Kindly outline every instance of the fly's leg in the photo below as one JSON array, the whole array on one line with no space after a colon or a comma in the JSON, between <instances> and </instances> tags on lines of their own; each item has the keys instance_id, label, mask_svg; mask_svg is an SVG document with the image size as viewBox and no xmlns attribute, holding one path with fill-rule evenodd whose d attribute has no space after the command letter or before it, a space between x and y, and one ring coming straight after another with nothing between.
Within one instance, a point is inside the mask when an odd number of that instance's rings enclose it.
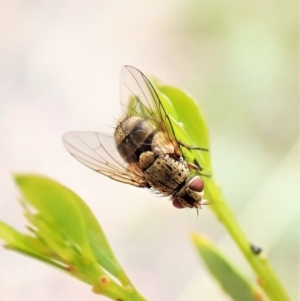
<instances>
[{"instance_id":1,"label":"fly's leg","mask_svg":"<svg viewBox=\"0 0 300 301\"><path fill-rule=\"evenodd\" d=\"M209 150L207 148L203 148L196 146L192 146L185 143L179 140L178 141L177 140L178 144L184 147L189 150L199 150L208 152Z\"/></svg>"},{"instance_id":2,"label":"fly's leg","mask_svg":"<svg viewBox=\"0 0 300 301\"><path fill-rule=\"evenodd\" d=\"M202 167L193 163L189 162L186 162L189 169L192 169L198 172L202 170Z\"/></svg>"},{"instance_id":3,"label":"fly's leg","mask_svg":"<svg viewBox=\"0 0 300 301\"><path fill-rule=\"evenodd\" d=\"M210 174L206 174L201 172L203 169L200 165L195 159L194 162L195 163L187 162L186 162L189 169L193 169L194 170L201 176L207 177L211 177L211 175Z\"/></svg>"},{"instance_id":4,"label":"fly's leg","mask_svg":"<svg viewBox=\"0 0 300 301\"><path fill-rule=\"evenodd\" d=\"M194 163L188 162L187 163L189 169L192 169L198 172L199 175L206 177L211 177L211 175L210 174L206 174L201 172L203 169L199 163L195 160L194 159ZM179 145L189 150L197 150L204 151L208 152L209 150L207 148L203 148L195 146L191 146L179 140L177 141Z\"/></svg>"}]
</instances>

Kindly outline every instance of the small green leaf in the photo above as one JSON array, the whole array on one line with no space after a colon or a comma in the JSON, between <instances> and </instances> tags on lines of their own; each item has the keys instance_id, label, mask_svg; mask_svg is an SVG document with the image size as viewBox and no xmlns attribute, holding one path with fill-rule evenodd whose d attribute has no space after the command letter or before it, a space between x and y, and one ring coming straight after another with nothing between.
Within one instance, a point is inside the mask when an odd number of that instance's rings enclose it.
<instances>
[{"instance_id":1,"label":"small green leaf","mask_svg":"<svg viewBox=\"0 0 300 301\"><path fill-rule=\"evenodd\" d=\"M32 253L36 253L35 252L34 248L32 248L24 236L8 225L0 221L0 238L6 242L8 247L12 246L21 250L24 250L24 252Z\"/></svg>"},{"instance_id":2,"label":"small green leaf","mask_svg":"<svg viewBox=\"0 0 300 301\"><path fill-rule=\"evenodd\" d=\"M0 221L0 238L6 242L6 248L18 252L47 263L61 269L65 269L62 265L48 258L42 254L46 254L49 252L49 248L40 242L35 238L27 235L23 235L8 225Z\"/></svg>"},{"instance_id":3,"label":"small green leaf","mask_svg":"<svg viewBox=\"0 0 300 301\"><path fill-rule=\"evenodd\" d=\"M206 266L215 279L219 282L225 292L233 298L233 300L242 301L258 301L268 300L262 293L259 288L244 277L230 261L206 238L197 234L193 234L192 239L194 243L199 254L203 260Z\"/></svg>"}]
</instances>

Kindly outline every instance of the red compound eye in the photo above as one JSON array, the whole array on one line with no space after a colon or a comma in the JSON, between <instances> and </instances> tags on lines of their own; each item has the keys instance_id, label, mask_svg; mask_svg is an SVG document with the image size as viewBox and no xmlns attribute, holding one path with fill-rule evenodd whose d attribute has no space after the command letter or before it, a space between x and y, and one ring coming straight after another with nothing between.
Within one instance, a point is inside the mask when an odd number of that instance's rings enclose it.
<instances>
[{"instance_id":1,"label":"red compound eye","mask_svg":"<svg viewBox=\"0 0 300 301\"><path fill-rule=\"evenodd\" d=\"M172 203L175 208L181 209L185 207L180 203L178 199L174 199L173 198Z\"/></svg>"},{"instance_id":2,"label":"red compound eye","mask_svg":"<svg viewBox=\"0 0 300 301\"><path fill-rule=\"evenodd\" d=\"M204 182L200 177L196 176L193 178L192 178L188 186L191 190L198 192L202 192L204 188Z\"/></svg>"}]
</instances>

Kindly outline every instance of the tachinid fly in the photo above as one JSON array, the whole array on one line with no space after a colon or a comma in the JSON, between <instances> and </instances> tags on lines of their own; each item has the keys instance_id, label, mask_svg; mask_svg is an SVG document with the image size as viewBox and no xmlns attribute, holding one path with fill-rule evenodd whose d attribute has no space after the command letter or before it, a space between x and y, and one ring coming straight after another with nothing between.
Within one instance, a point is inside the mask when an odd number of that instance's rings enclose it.
<instances>
[{"instance_id":1,"label":"tachinid fly","mask_svg":"<svg viewBox=\"0 0 300 301\"><path fill-rule=\"evenodd\" d=\"M150 188L164 196L169 196L174 206L178 208L200 208L203 203L203 196L204 182L199 176L191 173L190 169L199 169L195 165L186 161L181 150L182 147L190 148L177 140L169 116L165 110L154 87L142 72L132 66L124 66L121 71L121 104L124 112L115 129L114 137L96 132L68 132L63 137L64 145L71 155L82 163L100 173L117 181L136 186Z\"/></svg>"}]
</instances>

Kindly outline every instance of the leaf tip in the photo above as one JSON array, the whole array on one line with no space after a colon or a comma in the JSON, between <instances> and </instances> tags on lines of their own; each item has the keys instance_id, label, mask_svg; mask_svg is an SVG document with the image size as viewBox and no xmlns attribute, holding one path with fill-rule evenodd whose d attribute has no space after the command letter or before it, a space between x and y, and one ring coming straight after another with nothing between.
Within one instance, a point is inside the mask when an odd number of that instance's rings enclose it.
<instances>
[{"instance_id":1,"label":"leaf tip","mask_svg":"<svg viewBox=\"0 0 300 301\"><path fill-rule=\"evenodd\" d=\"M191 235L190 235L192 240L197 246L202 245L209 245L210 243L210 241L204 236L197 233L191 233Z\"/></svg>"},{"instance_id":2,"label":"leaf tip","mask_svg":"<svg viewBox=\"0 0 300 301\"><path fill-rule=\"evenodd\" d=\"M23 181L25 177L25 175L23 174L15 173L14 172L13 177L17 185L20 185Z\"/></svg>"}]
</instances>

